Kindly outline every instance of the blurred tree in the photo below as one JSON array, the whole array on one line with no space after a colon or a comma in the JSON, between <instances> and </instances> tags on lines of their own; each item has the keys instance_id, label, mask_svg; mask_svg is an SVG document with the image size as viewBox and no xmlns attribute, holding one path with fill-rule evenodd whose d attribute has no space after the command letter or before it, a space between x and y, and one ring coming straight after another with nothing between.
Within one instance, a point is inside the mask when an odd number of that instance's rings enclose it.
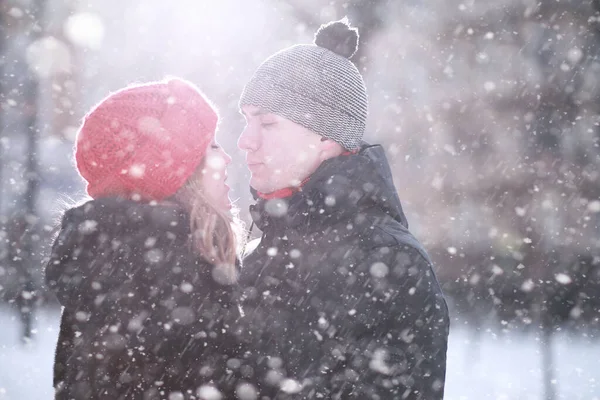
<instances>
[{"instance_id":1,"label":"blurred tree","mask_svg":"<svg viewBox=\"0 0 600 400\"><path fill-rule=\"evenodd\" d=\"M21 202L16 204L12 217L7 220L3 230L8 248L5 252L4 264L14 271L18 288L14 297L23 325L23 339L30 339L32 334L32 322L37 288L33 271L38 271L36 255L39 251L39 236L36 232L37 211L36 206L39 193L39 184L38 145L40 132L39 113L39 65L32 61L30 51L32 45L42 37L42 24L46 2L41 0L23 3L4 2L2 6L3 29L11 28L12 35L1 35L6 43L15 37L24 38L28 46L19 47L19 51L23 52L21 58L28 61L29 68L19 72L24 75L14 79L20 80L19 85L14 85L10 96L23 100L18 106L19 123L10 127L26 138L26 154L24 158L24 169L25 191ZM0 80L4 83L8 82L8 77L3 74ZM2 100L8 100L8 96L3 92Z\"/></svg>"},{"instance_id":2,"label":"blurred tree","mask_svg":"<svg viewBox=\"0 0 600 400\"><path fill-rule=\"evenodd\" d=\"M35 219L32 214L22 211L18 211L8 220L7 233L8 248L6 265L10 266L13 271L11 271L16 277L19 289L14 299L20 318L22 325L22 339L26 342L32 338L33 319L33 315L38 295L32 274L32 260L29 251L32 246L23 244L31 243L35 234Z\"/></svg>"},{"instance_id":3,"label":"blurred tree","mask_svg":"<svg viewBox=\"0 0 600 400\"><path fill-rule=\"evenodd\" d=\"M4 142L3 128L3 111L5 99L4 87L3 82L5 78L4 66L6 61L5 58L6 26L6 6L2 6L0 9L0 228L4 226L3 200L4 192L4 181L3 177L4 159Z\"/></svg>"},{"instance_id":4,"label":"blurred tree","mask_svg":"<svg viewBox=\"0 0 600 400\"><path fill-rule=\"evenodd\" d=\"M528 7L525 3L507 1L499 19L499 9L491 8L460 16L460 25L466 27L461 35L453 35L452 46L460 46L464 40L473 44L474 59L482 61L478 67L485 72L494 47L502 48L507 59L524 58L525 68L512 74L500 70L498 76L488 75L482 85L486 92L483 101L477 99L472 112L490 116L478 132L466 127L479 117L454 115L457 121L466 121L448 126L455 143L470 143L476 138L478 145L473 154L488 170L479 169L477 177L465 188L465 176L453 176L444 191L446 202L455 204L467 199L483 206L486 213L494 216L496 221L509 221L503 245L481 250L482 267L486 268L487 259L510 255L514 259L512 268L501 271L509 279L489 280L484 284L499 298L497 306L500 315L509 320L525 316L540 328L546 399L554 399L556 390L552 352L552 336L557 323L578 315L572 311L584 283L594 266L592 262L580 263L580 256L592 258L594 236L598 233L597 226L582 224L580 217L598 189L598 179L589 180L582 172L587 168L599 167L597 139L590 141L589 132L597 122L598 89L586 86L589 71L596 68L600 38L591 24L589 2L540 3ZM504 141L502 134L515 144L503 147L516 151L518 157L502 151L498 144ZM479 37L494 38L495 43L485 44ZM536 79L529 79L531 71L535 71Z\"/></svg>"}]
</instances>

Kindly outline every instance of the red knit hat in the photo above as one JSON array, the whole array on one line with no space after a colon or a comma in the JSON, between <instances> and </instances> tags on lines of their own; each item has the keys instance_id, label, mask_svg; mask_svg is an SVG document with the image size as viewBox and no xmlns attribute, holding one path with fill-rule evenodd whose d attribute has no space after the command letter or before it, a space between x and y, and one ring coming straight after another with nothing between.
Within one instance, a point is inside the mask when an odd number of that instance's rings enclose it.
<instances>
[{"instance_id":1,"label":"red knit hat","mask_svg":"<svg viewBox=\"0 0 600 400\"><path fill-rule=\"evenodd\" d=\"M77 168L82 177L87 181L87 193L94 198L114 195L130 197L138 194L142 200L162 200L176 193L199 166L214 135L219 117L212 105L194 85L181 79L170 79L165 81L129 86L110 95L100 102L86 115L77 135L75 154Z\"/></svg>"}]
</instances>

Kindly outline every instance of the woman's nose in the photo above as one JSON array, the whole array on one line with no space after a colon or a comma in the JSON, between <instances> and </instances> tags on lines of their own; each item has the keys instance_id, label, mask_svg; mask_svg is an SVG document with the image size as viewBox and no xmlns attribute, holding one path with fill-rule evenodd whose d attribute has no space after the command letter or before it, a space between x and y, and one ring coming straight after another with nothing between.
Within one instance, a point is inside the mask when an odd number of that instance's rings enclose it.
<instances>
[{"instance_id":1,"label":"woman's nose","mask_svg":"<svg viewBox=\"0 0 600 400\"><path fill-rule=\"evenodd\" d=\"M223 151L222 158L223 156L225 167L226 167L231 163L232 159L232 158L227 152Z\"/></svg>"}]
</instances>

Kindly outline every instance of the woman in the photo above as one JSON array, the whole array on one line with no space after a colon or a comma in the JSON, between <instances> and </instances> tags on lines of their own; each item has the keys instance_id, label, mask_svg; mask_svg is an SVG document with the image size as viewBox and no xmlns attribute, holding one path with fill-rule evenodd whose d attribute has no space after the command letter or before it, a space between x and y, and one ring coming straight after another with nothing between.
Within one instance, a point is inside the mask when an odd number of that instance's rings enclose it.
<instances>
[{"instance_id":1,"label":"woman","mask_svg":"<svg viewBox=\"0 0 600 400\"><path fill-rule=\"evenodd\" d=\"M171 80L127 87L105 98L87 114L77 136L75 155L77 169L86 182L91 201L66 211L46 269L46 281L64 307L55 361L54 382L57 399L176 399L229 398L239 383L236 375L240 365L232 328L240 310L231 303L237 272L235 223L228 195L226 167L232 161L214 139L219 116L209 102L194 86L183 80Z\"/></svg>"}]
</instances>

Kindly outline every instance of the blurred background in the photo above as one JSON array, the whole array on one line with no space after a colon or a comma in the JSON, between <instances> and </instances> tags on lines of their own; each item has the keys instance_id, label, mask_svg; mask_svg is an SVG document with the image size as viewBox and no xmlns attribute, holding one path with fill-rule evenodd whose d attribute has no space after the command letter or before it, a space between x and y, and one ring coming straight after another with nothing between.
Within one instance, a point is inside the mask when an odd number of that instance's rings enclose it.
<instances>
[{"instance_id":1,"label":"blurred background","mask_svg":"<svg viewBox=\"0 0 600 400\"><path fill-rule=\"evenodd\" d=\"M60 313L59 305L43 285L42 270L61 211L84 199L84 183L75 171L72 150L76 130L85 112L107 94L128 84L178 75L196 83L220 108L219 140L234 159L228 178L244 221L249 221L247 207L252 202L242 155L235 146L244 123L236 105L242 88L259 64L274 52L295 43L309 43L320 24L346 16L360 31L360 47L353 59L365 78L371 106L366 140L384 145L412 231L430 252L451 310L451 332L448 353L446 400L492 399L509 400L600 399L600 150L600 0L330 0L177 0L0 0L0 399L43 399L52 397L52 363Z\"/></svg>"}]
</instances>

